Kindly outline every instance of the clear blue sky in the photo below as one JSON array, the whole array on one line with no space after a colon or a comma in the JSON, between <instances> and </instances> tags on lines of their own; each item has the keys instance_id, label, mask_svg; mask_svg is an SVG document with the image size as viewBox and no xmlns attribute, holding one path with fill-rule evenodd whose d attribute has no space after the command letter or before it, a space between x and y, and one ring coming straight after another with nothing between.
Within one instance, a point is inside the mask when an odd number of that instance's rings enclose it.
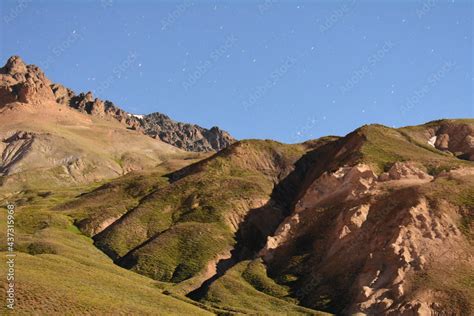
<instances>
[{"instance_id":1,"label":"clear blue sky","mask_svg":"<svg viewBox=\"0 0 474 316\"><path fill-rule=\"evenodd\" d=\"M473 88L473 1L449 0L399 1L242 1L123 1L113 0L91 1L0 1L0 56L3 62L11 55L18 54L27 62L41 66L52 80L63 84L78 92L92 90L101 98L110 100L130 112L140 114L160 111L177 120L196 123L206 127L217 125L239 138L269 138L287 142L295 142L330 134L343 135L363 124L378 123L393 126L416 124L439 118L474 117Z\"/></svg>"}]
</instances>

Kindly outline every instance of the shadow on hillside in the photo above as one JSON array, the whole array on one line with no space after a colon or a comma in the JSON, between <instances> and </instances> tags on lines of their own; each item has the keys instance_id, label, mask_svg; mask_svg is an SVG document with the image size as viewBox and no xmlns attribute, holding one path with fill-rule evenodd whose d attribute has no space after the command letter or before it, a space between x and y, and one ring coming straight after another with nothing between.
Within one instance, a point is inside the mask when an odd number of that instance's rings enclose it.
<instances>
[{"instance_id":1,"label":"shadow on hillside","mask_svg":"<svg viewBox=\"0 0 474 316\"><path fill-rule=\"evenodd\" d=\"M255 259L260 251L265 245L269 236L272 236L278 227L286 217L290 215L301 191L305 184L312 182L308 179L319 175L332 162L327 160L328 152L332 152L338 147L335 143L331 142L314 149L307 153L296 162L293 170L274 186L270 200L263 206L249 211L240 225L235 237L237 242L235 247L231 252L231 258L221 260L217 263L215 275L203 282L201 286L187 294L187 297L197 301L203 299L206 295L211 285L222 276L230 269L241 261Z\"/></svg>"}]
</instances>

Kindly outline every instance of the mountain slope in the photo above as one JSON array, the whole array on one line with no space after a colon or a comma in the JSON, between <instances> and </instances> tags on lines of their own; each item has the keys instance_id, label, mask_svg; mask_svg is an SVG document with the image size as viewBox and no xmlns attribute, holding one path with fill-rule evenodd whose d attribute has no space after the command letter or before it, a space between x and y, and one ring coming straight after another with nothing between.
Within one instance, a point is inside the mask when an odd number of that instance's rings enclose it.
<instances>
[{"instance_id":1,"label":"mountain slope","mask_svg":"<svg viewBox=\"0 0 474 316\"><path fill-rule=\"evenodd\" d=\"M66 107L58 107L57 104L45 103L38 105L14 103L0 109L0 119L3 123L0 127L2 158L0 167L5 184L18 185L22 183L28 186L37 186L47 181L48 185L66 183L86 183L119 176L130 171L153 167L171 159L184 159L191 156L176 148L133 131L125 129L118 123L86 116Z\"/></svg>"},{"instance_id":2,"label":"mountain slope","mask_svg":"<svg viewBox=\"0 0 474 316\"><path fill-rule=\"evenodd\" d=\"M51 315L130 314L155 315L159 314L180 315L211 315L215 313L163 294L159 284L150 279L118 267L92 244L91 240L85 237L74 225L71 217L52 209L57 204L72 199L80 193L91 189L91 187L70 187L46 192L25 192L8 198L8 202L16 204L15 217L15 295L16 301L14 314L28 315L33 314ZM0 296L6 297L6 277L0 281ZM6 243L3 238L0 250L2 256L6 255ZM0 231L6 232L6 222L1 220ZM2 314L12 314L2 303ZM6 219L6 210L2 207L0 215ZM6 265L0 268L1 273L6 274ZM1 198L0 203L5 206L6 201Z\"/></svg>"},{"instance_id":3,"label":"mountain slope","mask_svg":"<svg viewBox=\"0 0 474 316\"><path fill-rule=\"evenodd\" d=\"M76 110L68 105L57 103L57 98L51 88L51 83L37 66L26 65L17 57L12 57L0 71L0 176L3 184L18 187L30 187L85 183L119 176L131 171L151 168L170 160L182 160L199 156L184 152L175 147L149 137L136 130L129 129L115 118L107 115L88 115Z\"/></svg>"},{"instance_id":4,"label":"mountain slope","mask_svg":"<svg viewBox=\"0 0 474 316\"><path fill-rule=\"evenodd\" d=\"M467 157L429 145L430 137L421 137L423 130L433 128L433 123L416 127L393 129L378 125L365 126L342 138L331 137L298 145L285 145L269 141L249 141L239 142L209 158L167 175L170 183L153 190L122 216L94 237L96 245L122 266L155 279L172 284L166 287L168 292L189 297L210 306L244 312L248 308L266 313L289 309L296 314L295 303L317 310L346 314L358 312L384 314L396 312L417 313L427 312L452 313L471 310L473 258L472 236L474 164ZM473 122L451 120L448 132L453 139L464 126ZM469 135L464 135L461 146L467 153L471 148ZM78 199L83 206L89 203L86 195ZM455 303L448 302L448 297L455 298Z\"/></svg>"},{"instance_id":5,"label":"mountain slope","mask_svg":"<svg viewBox=\"0 0 474 316\"><path fill-rule=\"evenodd\" d=\"M92 252L90 239L83 236L71 237L72 222L87 235L94 236L96 245L105 250L107 246L116 253L114 257L119 264L163 282L153 282L169 295L219 313L225 310L230 313L246 310L218 304L203 305L188 299L183 295L197 288L208 278L213 275L216 263L229 255L234 245L233 234L242 220L251 208L257 208L269 198L273 185L291 169L291 163L312 146L308 145L284 145L267 141L251 141L236 144L211 158L163 177L163 172L171 167L140 173L133 172L103 185L86 188L79 188L63 193L57 189L49 191L26 191L10 196L9 200L18 205L17 215L18 219L17 227L22 229L19 252L34 253L39 257L48 256L58 264L39 269L30 266L31 273L50 275L66 259L75 262L89 264L89 260L97 260L97 250ZM94 291L100 278L91 279L100 270L92 269L88 278L81 274L79 266L77 272L70 271L70 275L54 276L66 286L57 294L40 279L32 278L31 289L35 283L47 288L38 293L46 291L58 301L64 301L58 295L76 287L69 282L78 278L83 278L83 284L88 284L90 290L84 292L83 300L65 310L78 312L84 310L99 311L110 302L102 297L103 302L94 307ZM286 311L291 313L310 314L317 313L297 306L291 301L270 298L262 294L262 303L268 301L268 306L261 305L267 313L276 314ZM66 245L75 244L79 238L84 246L77 252L64 251ZM117 267L111 268L112 261L105 260L103 268L111 272L112 280ZM156 309L167 302L158 297L158 302L144 304ZM104 294L116 292L108 287L115 282L103 284ZM28 292L28 296L39 300L39 294ZM129 278L131 289L138 278ZM139 311L134 305L124 310ZM37 308L46 308L44 304L37 303ZM253 152L253 160L245 158ZM24 307L27 312L32 302ZM156 231L163 230L161 235L157 236ZM152 274L158 269L163 272Z\"/></svg>"},{"instance_id":6,"label":"mountain slope","mask_svg":"<svg viewBox=\"0 0 474 316\"><path fill-rule=\"evenodd\" d=\"M472 202L474 165L407 137L404 129L395 130L380 126L366 126L347 136L329 157L328 165L307 175L291 214L280 225L260 253L269 269L269 273L291 288L302 305L331 312L349 314L360 312L370 314L415 313L455 313L471 311L474 291L472 287L473 256L472 235L474 208ZM346 146L359 138L359 144L356 151L347 151ZM461 125L465 123L452 121L451 125Z\"/></svg>"},{"instance_id":7,"label":"mountain slope","mask_svg":"<svg viewBox=\"0 0 474 316\"><path fill-rule=\"evenodd\" d=\"M239 228L239 224L252 209L258 209L268 201L274 184L278 179L291 170L291 163L305 151L305 147L300 145L291 146L268 142L253 141L235 144L212 158L175 173L169 175L171 183L167 186L156 190L141 200L139 205L95 237L96 245L114 258L120 265L140 272L158 280L178 283L185 280L190 290L199 286L203 279L201 272L207 275L206 267L210 261L232 256L230 252L234 244L233 235ZM154 253L167 253L167 256L149 257ZM196 280L191 279L196 276Z\"/></svg>"}]
</instances>

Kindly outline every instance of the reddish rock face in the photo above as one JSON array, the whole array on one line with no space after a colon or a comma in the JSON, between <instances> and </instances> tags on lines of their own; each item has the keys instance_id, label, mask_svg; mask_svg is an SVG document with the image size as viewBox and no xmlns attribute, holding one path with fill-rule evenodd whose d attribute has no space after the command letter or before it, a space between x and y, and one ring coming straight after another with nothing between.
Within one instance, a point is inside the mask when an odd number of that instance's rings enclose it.
<instances>
[{"instance_id":1,"label":"reddish rock face","mask_svg":"<svg viewBox=\"0 0 474 316\"><path fill-rule=\"evenodd\" d=\"M31 65L27 65L17 56L11 56L8 60L6 64L3 68L0 68L0 106L13 102L32 103L44 102L45 100L54 101L55 99L54 95L50 87L51 83L37 66Z\"/></svg>"},{"instance_id":2,"label":"reddish rock face","mask_svg":"<svg viewBox=\"0 0 474 316\"><path fill-rule=\"evenodd\" d=\"M460 158L473 161L474 159L474 128L468 124L452 123L447 122L441 124L431 132L437 137L434 146L438 149L445 151L449 151Z\"/></svg>"}]
</instances>

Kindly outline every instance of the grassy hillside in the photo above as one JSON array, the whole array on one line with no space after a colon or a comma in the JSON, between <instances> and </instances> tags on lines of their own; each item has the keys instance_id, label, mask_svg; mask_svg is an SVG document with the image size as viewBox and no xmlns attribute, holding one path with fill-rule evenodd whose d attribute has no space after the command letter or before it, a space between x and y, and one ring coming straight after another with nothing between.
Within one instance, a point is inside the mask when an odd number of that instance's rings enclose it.
<instances>
[{"instance_id":1,"label":"grassy hillside","mask_svg":"<svg viewBox=\"0 0 474 316\"><path fill-rule=\"evenodd\" d=\"M305 151L304 145L283 145L275 142L257 141L248 141L234 145L208 160L199 163L170 176L172 183L151 193L117 222L95 237L97 246L116 259L122 265L161 281L179 282L191 277L204 268L208 262L222 254L230 251L234 245L233 235L238 228L238 224L250 209L258 207L266 203L282 170L290 170L292 165ZM162 256L156 257L151 254L167 254Z\"/></svg>"},{"instance_id":2,"label":"grassy hillside","mask_svg":"<svg viewBox=\"0 0 474 316\"><path fill-rule=\"evenodd\" d=\"M94 235L95 244L122 266L161 282L167 292L179 297L196 288L212 275L212 267L223 257L230 256L237 242L236 235L240 224L251 210L256 211L270 199L274 186L292 170L294 163L314 145L284 145L276 142L251 140L238 143L210 158L163 177L158 173L143 175L129 175L103 185L55 209L75 219L80 229L90 235ZM272 304L290 310L299 310L293 302L275 298L275 302L268 305L267 311L279 312ZM123 216L95 236L91 229L106 218L115 218L118 214ZM265 298L272 300L266 290L255 283L253 291L262 294L262 303ZM222 304L222 308L228 309L230 305ZM221 304L214 307L221 308Z\"/></svg>"},{"instance_id":3,"label":"grassy hillside","mask_svg":"<svg viewBox=\"0 0 474 316\"><path fill-rule=\"evenodd\" d=\"M94 246L91 239L83 235L74 225L71 217L51 209L59 202L66 201L83 192L91 189L83 187L54 192L48 195L42 194L33 196L32 191L28 198L22 202L20 198L16 203L16 244L17 248L16 267L16 295L17 303L15 309L16 314L44 314L53 315L76 314L144 314L153 315L162 314L191 315L212 314L202 309L163 294L157 283L150 279L114 265L112 261ZM0 230L2 234L2 247L6 244L5 239L5 221L2 220ZM5 293L5 278L1 279L2 298ZM6 218L6 210L2 209L0 214L1 218ZM1 266L1 273L5 276L5 265ZM2 304L2 313L6 313L5 308ZM6 249L2 248L2 255Z\"/></svg>"},{"instance_id":4,"label":"grassy hillside","mask_svg":"<svg viewBox=\"0 0 474 316\"><path fill-rule=\"evenodd\" d=\"M464 239L472 241L473 197L472 173L462 171L460 176L443 176L442 171L460 168L472 168L472 163L428 145L424 128L410 127L397 130L379 125L370 125L361 128L343 138L330 137L301 144L287 145L272 141L255 140L241 141L214 155L201 160L202 156L174 156L146 171L136 172L83 187L45 188L39 186L8 193L19 207L17 218L19 261L19 312L59 313L63 305L68 307L67 313L124 313L163 314L235 313L273 315L319 314L315 310L304 308L297 304L340 313L351 298L347 291L355 284L366 256L362 253L344 253L337 261L319 267L332 277L320 284L309 281L339 231L332 231L341 224L338 215L362 203L375 203L367 222L370 230L360 237L358 248L383 239L378 233L381 226L390 231L401 225L396 221L399 209L408 214L400 217L400 221L408 218L411 203L426 197L437 216L446 201L450 213L445 216L455 219ZM308 189L316 179L345 165L369 164L377 174L387 171L394 163L409 161L428 173L439 177L410 191L397 187L380 187L373 198L363 197L346 205L342 200L319 209L306 209L299 215L312 214L298 233L299 237L292 241L290 249L281 248L281 261L268 265L254 256L287 216L291 215L299 198L313 199L314 192ZM406 291L415 298L416 288L449 289L459 303L453 311L472 298L472 273L461 259L456 271L449 270L449 264L432 266L410 276L413 287ZM465 245L457 253L468 253L471 249ZM342 267L350 261L355 263L350 269ZM406 200L391 203L405 194ZM374 252L385 247L374 245ZM437 273L447 276L443 281Z\"/></svg>"},{"instance_id":5,"label":"grassy hillside","mask_svg":"<svg viewBox=\"0 0 474 316\"><path fill-rule=\"evenodd\" d=\"M279 285L273 280L267 276L266 268L262 262L258 260L256 261L242 261L231 269L211 286L203 302L212 306L235 312L250 314L256 313L264 315L330 315L325 313L320 312L294 305L296 301L289 294L289 290L283 286Z\"/></svg>"},{"instance_id":6,"label":"grassy hillside","mask_svg":"<svg viewBox=\"0 0 474 316\"><path fill-rule=\"evenodd\" d=\"M365 138L360 150L361 156L361 161L371 164L377 172L381 172L386 171L393 163L403 161L414 161L431 172L438 170L444 169L448 170L456 166L464 164L463 161L454 158L451 154L438 150L431 146L425 141L417 140L413 137L404 129L394 129L379 125L367 125L355 131Z\"/></svg>"},{"instance_id":7,"label":"grassy hillside","mask_svg":"<svg viewBox=\"0 0 474 316\"><path fill-rule=\"evenodd\" d=\"M268 141L247 141L235 145L212 159L205 160L179 172L163 176L163 172L177 166L166 166L147 173L132 173L115 180L90 186L48 190L24 190L10 197L19 207L17 218L19 260L18 271L28 270L19 276L18 287L19 311L30 312L34 310L52 314L61 312L61 306L66 305L70 313L93 313L118 312L151 314L158 311L167 314L179 312L193 315L207 312L197 307L203 305L181 296L205 280L203 273L210 262L233 248L236 242L234 235L240 222L251 208L259 207L269 199L274 185L292 169L292 165L308 148L303 145L285 145ZM266 311L278 312L278 307L290 311L306 311L291 302L268 296L265 289L255 283L253 291L262 295L262 300L271 299ZM94 246L88 236L95 236L96 244L117 259L117 263L133 271L120 268ZM228 313L226 303L223 309L218 305L206 308L214 312ZM97 228L110 219L117 220L103 231L98 233ZM53 280L58 286L48 286L47 280ZM168 297L161 293L164 289L173 295ZM178 284L187 290L183 291L171 284ZM140 276L132 270L149 277Z\"/></svg>"}]
</instances>

